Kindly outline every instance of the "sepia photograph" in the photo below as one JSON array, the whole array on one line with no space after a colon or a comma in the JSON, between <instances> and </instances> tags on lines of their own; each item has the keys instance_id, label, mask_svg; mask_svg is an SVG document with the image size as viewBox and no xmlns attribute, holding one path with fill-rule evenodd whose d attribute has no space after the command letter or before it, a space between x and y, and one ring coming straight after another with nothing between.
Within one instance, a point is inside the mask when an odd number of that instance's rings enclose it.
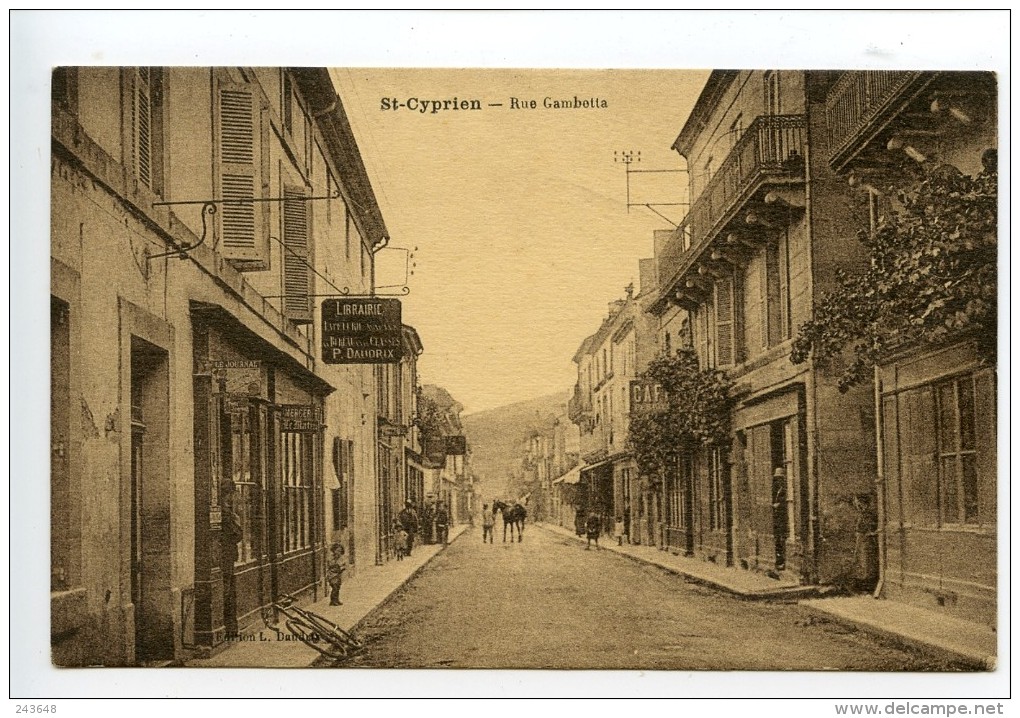
<instances>
[{"instance_id":1,"label":"sepia photograph","mask_svg":"<svg viewBox=\"0 0 1020 718\"><path fill-rule=\"evenodd\" d=\"M12 590L22 561L49 568L49 600L30 582L46 679L25 680L25 695L52 696L112 672L157 687L226 674L253 685L295 675L342 681L349 696L407 679L398 695L434 695L423 676L438 675L445 693L504 674L555 681L516 694L603 695L576 682L600 671L617 693L635 694L637 676L655 676L651 695L896 698L906 689L914 704L874 700L877 713L946 713L919 697L955 699L955 714L1001 714L1009 660L1009 476L999 471L1000 358L1009 356L999 331L999 168L1007 90L998 61L944 61L868 46L868 63L821 54L698 55L551 63L356 61L339 48L287 53L287 42L273 51L208 52L167 62L139 49L52 59L35 90L45 109L37 224L50 238L31 296L40 351L49 326L49 369L33 357L34 373L49 380L48 446L25 461L37 477L48 460L49 489L31 494L43 522L29 556L12 543ZM733 25L900 21L952 26L952 13L671 13L663 21L713 23L719 41ZM276 21L401 32L478 21L471 13L264 13L260 30ZM146 21L163 13L28 13L37 28L57 19ZM236 12L165 15L226 31ZM486 25L540 22L542 13L488 13ZM614 13L548 13L558 24L585 17L611 24ZM1002 13L962 13L969 26L1003 21ZM659 15L615 13L623 24ZM706 679L711 693L680 688Z\"/></svg>"}]
</instances>

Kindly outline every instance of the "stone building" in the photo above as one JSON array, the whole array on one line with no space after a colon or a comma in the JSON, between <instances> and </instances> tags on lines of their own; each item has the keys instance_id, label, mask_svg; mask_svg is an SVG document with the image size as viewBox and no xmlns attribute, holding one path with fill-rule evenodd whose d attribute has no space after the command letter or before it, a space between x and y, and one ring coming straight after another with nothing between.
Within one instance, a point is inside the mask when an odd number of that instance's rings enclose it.
<instances>
[{"instance_id":1,"label":"stone building","mask_svg":"<svg viewBox=\"0 0 1020 718\"><path fill-rule=\"evenodd\" d=\"M938 343L904 344L885 357L875 374L875 399L879 420L878 529L882 596L996 625L997 566L996 367L980 355L978 343L996 340L959 330ZM854 230L876 231L891 212L903 211L897 193L910 190L917 173L902 171L903 164L975 176L984 171L995 171L997 140L997 82L991 73L955 72L860 71L840 73L826 93L826 148L821 158L845 180L844 191L868 202Z\"/></svg>"},{"instance_id":2,"label":"stone building","mask_svg":"<svg viewBox=\"0 0 1020 718\"><path fill-rule=\"evenodd\" d=\"M261 621L264 608L280 593L315 596L321 589L327 542L342 540L354 571L373 559L376 532L375 444L373 373L364 365L325 365L318 354L318 295L373 291L373 252L386 243L387 232L340 99L325 68L82 67L57 69L53 76L51 191L51 411L52 447L51 635L55 664L161 664L222 646L229 635Z\"/></svg>"},{"instance_id":3,"label":"stone building","mask_svg":"<svg viewBox=\"0 0 1020 718\"><path fill-rule=\"evenodd\" d=\"M850 214L842 200L845 184L829 167L826 145L826 94L833 78L827 73L770 70L762 71L713 71L673 146L687 164L692 205L677 230L656 237L658 292L650 307L659 322L660 347L669 356L679 347L695 350L701 368L718 368L734 382L729 441L687 452L663 485L663 541L670 549L716 562L814 582L862 585L875 580L866 532L875 510L874 418L870 391L863 387L841 395L834 376L808 363L794 366L789 359L796 329L812 316L813 301L834 285L838 268L860 265L864 254L845 234Z\"/></svg>"},{"instance_id":4,"label":"stone building","mask_svg":"<svg viewBox=\"0 0 1020 718\"><path fill-rule=\"evenodd\" d=\"M593 512L602 517L604 530L611 531L614 517L625 516L634 542L652 543L651 528L655 523L656 510L652 485L640 477L636 462L627 445L630 407L630 385L658 352L654 317L645 311L649 296L646 291L635 297L632 287L628 287L626 297L610 304L608 314L597 331L583 341L573 358L578 370L578 379L568 406L568 416L580 429L579 454L581 461L580 480L584 487L578 507L583 512ZM652 260L642 260L642 290L655 286L650 277Z\"/></svg>"}]
</instances>

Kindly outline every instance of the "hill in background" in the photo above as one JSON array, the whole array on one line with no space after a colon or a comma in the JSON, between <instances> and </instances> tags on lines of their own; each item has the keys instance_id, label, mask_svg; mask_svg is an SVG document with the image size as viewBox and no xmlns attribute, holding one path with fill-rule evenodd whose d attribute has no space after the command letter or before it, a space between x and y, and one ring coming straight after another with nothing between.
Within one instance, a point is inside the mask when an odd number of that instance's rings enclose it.
<instances>
[{"instance_id":1,"label":"hill in background","mask_svg":"<svg viewBox=\"0 0 1020 718\"><path fill-rule=\"evenodd\" d=\"M503 406L462 417L462 422L471 450L471 469L478 479L483 502L488 503L494 498L503 494L512 467L520 460L519 445L535 429L551 426L554 419L565 412L570 393L562 392Z\"/></svg>"}]
</instances>

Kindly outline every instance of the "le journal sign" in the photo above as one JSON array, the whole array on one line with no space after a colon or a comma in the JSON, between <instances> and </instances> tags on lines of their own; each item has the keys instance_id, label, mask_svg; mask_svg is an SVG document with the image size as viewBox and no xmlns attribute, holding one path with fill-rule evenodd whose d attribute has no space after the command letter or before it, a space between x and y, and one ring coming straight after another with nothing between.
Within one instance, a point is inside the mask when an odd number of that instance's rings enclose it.
<instances>
[{"instance_id":1,"label":"le journal sign","mask_svg":"<svg viewBox=\"0 0 1020 718\"><path fill-rule=\"evenodd\" d=\"M401 305L399 299L365 298L331 298L323 301L321 307L322 335L322 361L327 364L375 364L398 363L402 357L402 328Z\"/></svg>"}]
</instances>

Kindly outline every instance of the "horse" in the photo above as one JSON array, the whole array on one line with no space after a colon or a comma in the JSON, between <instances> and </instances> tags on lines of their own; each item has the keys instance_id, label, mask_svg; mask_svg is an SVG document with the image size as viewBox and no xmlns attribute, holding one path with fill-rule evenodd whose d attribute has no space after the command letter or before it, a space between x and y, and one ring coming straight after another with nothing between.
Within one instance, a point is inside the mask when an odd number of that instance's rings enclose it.
<instances>
[{"instance_id":1,"label":"horse","mask_svg":"<svg viewBox=\"0 0 1020 718\"><path fill-rule=\"evenodd\" d=\"M527 515L526 509L519 503L515 503L511 505L501 501L496 501L493 505L493 515L498 511L502 514L504 526L504 536L503 541L506 542L507 527L510 527L510 539L512 543L515 527L517 531L517 541L521 543L525 520Z\"/></svg>"}]
</instances>

